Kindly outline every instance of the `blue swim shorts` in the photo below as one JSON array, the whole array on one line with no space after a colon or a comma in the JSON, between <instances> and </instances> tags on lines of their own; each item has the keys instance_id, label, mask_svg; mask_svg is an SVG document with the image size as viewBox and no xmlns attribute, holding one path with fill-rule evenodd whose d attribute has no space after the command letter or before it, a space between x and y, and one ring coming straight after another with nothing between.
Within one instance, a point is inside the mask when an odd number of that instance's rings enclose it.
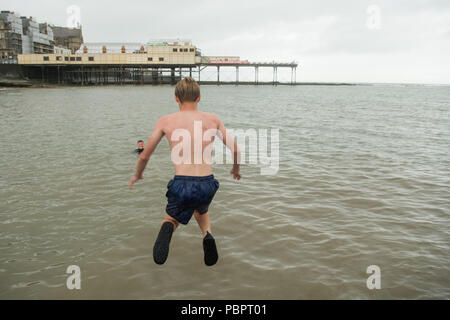
<instances>
[{"instance_id":1,"label":"blue swim shorts","mask_svg":"<svg viewBox=\"0 0 450 320\"><path fill-rule=\"evenodd\" d=\"M179 222L186 225L191 218L195 210L202 214L206 213L211 202L215 194L219 187L219 182L215 179L213 175L205 176L191 176L175 175L173 179L168 182L166 196L168 200L166 211L168 214Z\"/></svg>"}]
</instances>

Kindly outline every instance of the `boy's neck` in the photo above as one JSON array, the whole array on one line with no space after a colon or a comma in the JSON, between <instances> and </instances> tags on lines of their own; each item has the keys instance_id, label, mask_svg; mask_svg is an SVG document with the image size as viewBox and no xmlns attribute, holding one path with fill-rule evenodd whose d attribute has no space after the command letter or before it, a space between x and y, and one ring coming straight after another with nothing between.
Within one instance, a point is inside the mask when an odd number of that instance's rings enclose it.
<instances>
[{"instance_id":1,"label":"boy's neck","mask_svg":"<svg viewBox=\"0 0 450 320\"><path fill-rule=\"evenodd\" d=\"M180 111L197 111L197 107L198 103L196 102L185 102L181 104L179 104Z\"/></svg>"}]
</instances>

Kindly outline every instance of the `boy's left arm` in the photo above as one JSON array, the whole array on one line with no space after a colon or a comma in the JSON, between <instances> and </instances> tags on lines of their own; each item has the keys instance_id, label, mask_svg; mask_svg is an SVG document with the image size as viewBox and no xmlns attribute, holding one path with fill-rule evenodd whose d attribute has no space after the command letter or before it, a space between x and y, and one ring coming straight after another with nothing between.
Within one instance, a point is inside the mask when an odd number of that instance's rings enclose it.
<instances>
[{"instance_id":1,"label":"boy's left arm","mask_svg":"<svg viewBox=\"0 0 450 320\"><path fill-rule=\"evenodd\" d=\"M152 154L156 148L164 134L163 128L164 120L162 117L156 124L154 130L152 134L149 138L146 145L145 144L144 150L139 156L137 164L136 171L135 175L130 179L129 188L131 190L135 182L139 180L143 179L143 172Z\"/></svg>"}]
</instances>

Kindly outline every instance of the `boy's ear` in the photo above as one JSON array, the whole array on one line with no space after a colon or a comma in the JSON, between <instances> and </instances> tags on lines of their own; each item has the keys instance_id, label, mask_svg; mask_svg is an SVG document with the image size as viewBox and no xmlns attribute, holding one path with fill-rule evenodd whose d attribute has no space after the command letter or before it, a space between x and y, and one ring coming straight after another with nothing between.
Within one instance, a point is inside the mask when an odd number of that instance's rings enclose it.
<instances>
[{"instance_id":1,"label":"boy's ear","mask_svg":"<svg viewBox=\"0 0 450 320\"><path fill-rule=\"evenodd\" d=\"M176 102L179 103L180 103L180 102L177 96L175 95L174 94Z\"/></svg>"},{"instance_id":2,"label":"boy's ear","mask_svg":"<svg viewBox=\"0 0 450 320\"><path fill-rule=\"evenodd\" d=\"M200 101L201 97L200 94L196 101L198 103Z\"/></svg>"}]
</instances>

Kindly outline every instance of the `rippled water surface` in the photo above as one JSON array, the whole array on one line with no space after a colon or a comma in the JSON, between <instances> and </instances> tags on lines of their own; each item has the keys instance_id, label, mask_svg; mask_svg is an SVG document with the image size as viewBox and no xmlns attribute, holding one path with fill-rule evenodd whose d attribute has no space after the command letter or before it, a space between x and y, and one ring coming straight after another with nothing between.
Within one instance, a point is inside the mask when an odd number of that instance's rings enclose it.
<instances>
[{"instance_id":1,"label":"rippled water surface","mask_svg":"<svg viewBox=\"0 0 450 320\"><path fill-rule=\"evenodd\" d=\"M338 299L450 298L450 86L374 86L238 86L202 86L201 110L218 113L229 128L280 128L280 161L278 175L262 176L257 165L243 165L241 182L232 181L228 165L214 165L215 174L221 186L210 208L213 233L217 241L220 259L215 267L204 266L200 231L194 219L174 232L169 259L160 267L153 262L152 249L166 205L165 190L173 174L166 140L162 142L149 162L142 181L131 191L127 190L128 180L134 173L137 157L132 153L137 139L147 140L159 116L178 110L173 95L174 87L166 86L23 89L0 89L0 298L48 299L110 298L139 299ZM366 288L367 268L372 264L381 268L381 290L370 290ZM81 269L81 290L67 290L68 265L78 265Z\"/></svg>"}]
</instances>

